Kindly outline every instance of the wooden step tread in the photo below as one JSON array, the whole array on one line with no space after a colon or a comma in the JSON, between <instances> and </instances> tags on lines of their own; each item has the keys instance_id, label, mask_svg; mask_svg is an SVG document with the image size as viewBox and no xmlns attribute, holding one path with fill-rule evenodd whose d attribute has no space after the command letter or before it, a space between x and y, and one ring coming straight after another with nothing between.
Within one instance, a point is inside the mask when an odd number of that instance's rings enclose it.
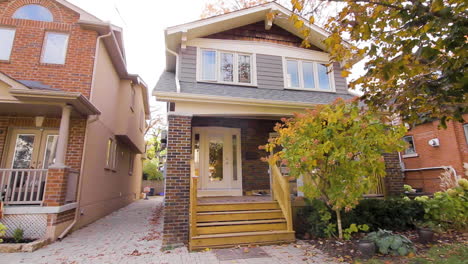
<instances>
[{"instance_id":1,"label":"wooden step tread","mask_svg":"<svg viewBox=\"0 0 468 264\"><path fill-rule=\"evenodd\" d=\"M220 203L215 203L217 202L212 203L208 203L202 202L203 203L198 203L199 206L203 205L203 206L207 205L208 206L225 205L234 205L245 204L249 205L254 204L276 204L279 202L273 201L260 201L258 202L238 202Z\"/></svg>"},{"instance_id":2,"label":"wooden step tread","mask_svg":"<svg viewBox=\"0 0 468 264\"><path fill-rule=\"evenodd\" d=\"M192 239L199 239L218 238L238 237L240 236L262 236L266 235L285 234L293 234L296 232L292 231L280 230L276 230L274 231L270 231L250 232L230 233L226 234L220 234L200 235L192 237Z\"/></svg>"},{"instance_id":3,"label":"wooden step tread","mask_svg":"<svg viewBox=\"0 0 468 264\"><path fill-rule=\"evenodd\" d=\"M233 214L237 214L256 213L272 213L281 212L283 211L276 209L272 209L274 210L260 210L236 211L229 211L211 212L200 212L196 214L198 215L218 215Z\"/></svg>"},{"instance_id":4,"label":"wooden step tread","mask_svg":"<svg viewBox=\"0 0 468 264\"><path fill-rule=\"evenodd\" d=\"M257 202L255 203L233 203L223 204L225 203L198 204L197 208L197 212L212 212L233 211L242 211L265 210L271 210L280 209L279 203L275 202Z\"/></svg>"},{"instance_id":5,"label":"wooden step tread","mask_svg":"<svg viewBox=\"0 0 468 264\"><path fill-rule=\"evenodd\" d=\"M236 225L242 225L257 224L261 224L280 223L284 223L287 221L284 219L272 219L270 220L262 220L238 221L220 222L197 223L197 227L214 226Z\"/></svg>"}]
</instances>

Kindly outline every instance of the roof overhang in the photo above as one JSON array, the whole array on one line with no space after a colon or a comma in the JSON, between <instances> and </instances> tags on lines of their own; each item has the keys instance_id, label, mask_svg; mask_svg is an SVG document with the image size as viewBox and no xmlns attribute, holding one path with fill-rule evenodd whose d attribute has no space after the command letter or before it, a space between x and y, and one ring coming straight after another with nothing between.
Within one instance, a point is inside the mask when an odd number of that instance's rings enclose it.
<instances>
[{"instance_id":1,"label":"roof overhang","mask_svg":"<svg viewBox=\"0 0 468 264\"><path fill-rule=\"evenodd\" d=\"M297 29L288 18L294 13L281 5L274 2L269 3L263 4L254 7L243 9L225 14L199 20L193 22L170 27L165 30L166 47L171 50L178 51L180 46L189 40L206 36L265 20L267 28L269 23L273 23L299 37L303 39L304 37L301 33L301 29ZM327 31L314 24L310 23L306 18L298 17L304 22L304 26L310 29L310 34L309 39L310 43L318 47L323 50L327 50L323 41L330 35ZM172 56L166 56L166 70L170 71L174 71L175 67L175 58ZM267 14L273 12L278 13L273 21L266 21Z\"/></svg>"}]
</instances>

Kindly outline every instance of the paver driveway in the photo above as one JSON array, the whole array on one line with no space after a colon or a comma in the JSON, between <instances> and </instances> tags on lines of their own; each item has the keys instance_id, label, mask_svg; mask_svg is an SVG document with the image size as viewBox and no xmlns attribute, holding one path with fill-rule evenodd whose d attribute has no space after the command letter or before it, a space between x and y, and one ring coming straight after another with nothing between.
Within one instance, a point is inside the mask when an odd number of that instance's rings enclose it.
<instances>
[{"instance_id":1,"label":"paver driveway","mask_svg":"<svg viewBox=\"0 0 468 264\"><path fill-rule=\"evenodd\" d=\"M45 263L50 264L83 264L87 263L100 264L108 263L115 264L123 263L127 264L140 263L144 264L161 263L182 264L186 263L209 264L213 263L274 264L305 263L333 263L329 258L310 246L302 243L292 245L276 246L264 246L260 248L270 257L244 259L241 253L239 259L220 261L214 251L200 252L188 252L186 247L179 248L161 253L161 240L162 220L160 214L162 207L162 197L153 199L138 201L84 228L73 233L61 241L50 245L33 253L0 254L0 264L14 264L18 263L37 264Z\"/></svg>"}]
</instances>

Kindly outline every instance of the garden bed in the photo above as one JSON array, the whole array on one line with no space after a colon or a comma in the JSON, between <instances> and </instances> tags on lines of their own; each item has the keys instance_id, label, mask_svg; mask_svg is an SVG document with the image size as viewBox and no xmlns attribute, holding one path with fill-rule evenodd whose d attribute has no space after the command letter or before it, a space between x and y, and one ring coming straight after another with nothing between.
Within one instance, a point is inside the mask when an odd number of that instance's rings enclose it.
<instances>
[{"instance_id":1,"label":"garden bed","mask_svg":"<svg viewBox=\"0 0 468 264\"><path fill-rule=\"evenodd\" d=\"M311 239L305 240L316 248L321 250L333 257L341 261L348 263L366 263L367 261L370 263L383 263L402 264L413 263L410 259L417 258L425 258L428 252L434 247L443 247L453 245L462 245L464 251L468 251L467 247L468 233L454 232L449 232L437 234L435 235L433 244L423 244L419 242L417 231L413 230L412 231L400 232L393 232L396 234L400 234L406 236L413 242L416 249L416 254L413 256L411 255L407 257L395 256L387 256L376 254L371 260L366 260L357 249L357 246L360 235L355 236L352 240L346 241L342 241L335 239ZM423 263L439 263L430 261L428 262L420 262ZM444 256L442 254L441 258L447 257L451 257L450 255Z\"/></svg>"},{"instance_id":2,"label":"garden bed","mask_svg":"<svg viewBox=\"0 0 468 264\"><path fill-rule=\"evenodd\" d=\"M27 239L20 241L22 243L16 243L14 239L12 238L2 238L4 242L0 243L0 253L7 253L28 252L33 252L49 244L51 240L47 239L41 239L37 240Z\"/></svg>"}]
</instances>

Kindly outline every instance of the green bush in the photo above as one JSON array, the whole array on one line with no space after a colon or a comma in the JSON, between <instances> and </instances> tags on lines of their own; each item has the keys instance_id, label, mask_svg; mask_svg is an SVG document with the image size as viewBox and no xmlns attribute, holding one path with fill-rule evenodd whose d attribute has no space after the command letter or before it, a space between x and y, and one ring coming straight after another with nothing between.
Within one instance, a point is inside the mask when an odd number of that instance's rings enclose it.
<instances>
[{"instance_id":1,"label":"green bush","mask_svg":"<svg viewBox=\"0 0 468 264\"><path fill-rule=\"evenodd\" d=\"M13 237L16 243L22 243L20 242L24 240L24 231L25 230L18 228L14 230Z\"/></svg>"},{"instance_id":2,"label":"green bush","mask_svg":"<svg viewBox=\"0 0 468 264\"><path fill-rule=\"evenodd\" d=\"M433 199L426 196L417 197L416 200L423 204L425 212L425 219L444 229L451 229L466 230L468 227L468 198L466 193L468 189L468 182L465 180L459 180L459 186L449 189L444 192L439 192L435 193Z\"/></svg>"},{"instance_id":3,"label":"green bush","mask_svg":"<svg viewBox=\"0 0 468 264\"><path fill-rule=\"evenodd\" d=\"M373 241L376 245L379 253L387 255L388 254L394 255L405 256L412 252L416 252L412 242L405 236L399 235L394 234L390 231L380 229L376 232L371 232L363 239Z\"/></svg>"},{"instance_id":4,"label":"green bush","mask_svg":"<svg viewBox=\"0 0 468 264\"><path fill-rule=\"evenodd\" d=\"M149 161L145 161L143 167L143 179L146 180L158 181L163 180L163 175L158 166L155 162Z\"/></svg>"},{"instance_id":5,"label":"green bush","mask_svg":"<svg viewBox=\"0 0 468 264\"><path fill-rule=\"evenodd\" d=\"M4 237L6 233L7 227L0 223L0 243L2 243L3 242L2 237Z\"/></svg>"},{"instance_id":6,"label":"green bush","mask_svg":"<svg viewBox=\"0 0 468 264\"><path fill-rule=\"evenodd\" d=\"M323 201L316 199L310 200L306 198L306 207L302 208L298 211L297 216L299 223L298 225L300 230L296 230L298 233L307 232L314 237L324 238L333 236L336 232L336 226L333 221L334 214L329 209Z\"/></svg>"},{"instance_id":7,"label":"green bush","mask_svg":"<svg viewBox=\"0 0 468 264\"><path fill-rule=\"evenodd\" d=\"M359 224L365 224L369 226L370 231L376 231L380 229L397 230L401 231L406 230L413 229L415 221L420 221L424 219L424 210L422 202L407 199L397 198L390 199L366 199L361 201L357 207L344 215L344 226L348 226L354 223Z\"/></svg>"}]
</instances>

